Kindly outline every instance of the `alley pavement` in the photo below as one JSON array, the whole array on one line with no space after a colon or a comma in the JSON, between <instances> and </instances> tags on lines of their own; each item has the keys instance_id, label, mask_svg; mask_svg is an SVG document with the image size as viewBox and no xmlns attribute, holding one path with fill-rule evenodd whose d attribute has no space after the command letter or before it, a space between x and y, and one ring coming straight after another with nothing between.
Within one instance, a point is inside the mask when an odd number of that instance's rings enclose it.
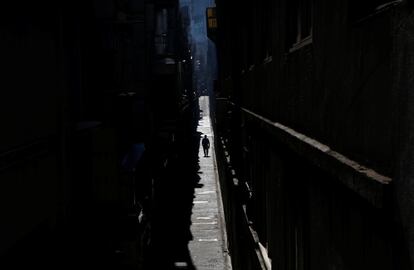
<instances>
[{"instance_id":1,"label":"alley pavement","mask_svg":"<svg viewBox=\"0 0 414 270\"><path fill-rule=\"evenodd\" d=\"M219 269L230 269L226 239L225 223L220 190L219 186L214 145L214 135L211 123L209 107L209 98L205 96L200 98L200 106L202 118L199 123L198 131L203 138L206 134L210 142L209 155L205 158L202 145L199 149L200 179L198 187L196 187L191 220L191 230L193 238L189 245L191 256L196 269L200 270Z\"/></svg>"},{"instance_id":2,"label":"alley pavement","mask_svg":"<svg viewBox=\"0 0 414 270\"><path fill-rule=\"evenodd\" d=\"M154 189L154 203L148 252L145 256L145 269L190 269L205 270L212 269L216 270L231 269L227 248L224 217L222 207L214 149L214 134L211 126L208 97L200 97L200 119L197 130L181 134L178 144L179 150L178 155L170 160L164 175L156 181ZM201 144L201 139L204 135L208 136L211 146L209 156L205 158Z\"/></svg>"}]
</instances>

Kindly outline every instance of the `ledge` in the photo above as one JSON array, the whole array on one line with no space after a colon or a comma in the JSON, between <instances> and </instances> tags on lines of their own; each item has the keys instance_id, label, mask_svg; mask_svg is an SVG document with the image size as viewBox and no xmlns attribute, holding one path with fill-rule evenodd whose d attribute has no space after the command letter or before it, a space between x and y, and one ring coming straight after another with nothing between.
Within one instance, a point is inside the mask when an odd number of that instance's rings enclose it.
<instances>
[{"instance_id":1,"label":"ledge","mask_svg":"<svg viewBox=\"0 0 414 270\"><path fill-rule=\"evenodd\" d=\"M401 0L394 0L396 1L391 1L387 3L381 5L376 8L372 13L365 16L356 20L352 25L355 26L357 26L378 16L379 15L383 14L385 12L389 11L399 5L403 3L403 1Z\"/></svg>"},{"instance_id":2,"label":"ledge","mask_svg":"<svg viewBox=\"0 0 414 270\"><path fill-rule=\"evenodd\" d=\"M245 246L249 251L251 255L255 258L251 263L255 266L254 269L265 270L271 269L271 264L267 252L261 244L257 233L254 227L254 223L250 221L247 211L246 206L241 199L240 194L240 190L242 183L236 176L236 173L233 168L231 163L229 154L227 151L226 143L223 137L219 137L217 141L221 149L220 154L221 158L221 162L225 162L224 169L229 177L224 179L232 179L228 187L230 192L234 194L236 199L231 201L231 208L235 209L234 214L230 218L232 223L236 223L241 226L241 234L245 241ZM247 184L247 182L244 182L247 186L248 191L250 189Z\"/></svg>"},{"instance_id":3,"label":"ledge","mask_svg":"<svg viewBox=\"0 0 414 270\"><path fill-rule=\"evenodd\" d=\"M313 43L313 39L311 35L307 37L296 43L289 49L289 53L293 53L300 50L305 47L312 44Z\"/></svg>"},{"instance_id":4,"label":"ledge","mask_svg":"<svg viewBox=\"0 0 414 270\"><path fill-rule=\"evenodd\" d=\"M376 207L380 208L383 206L384 188L393 181L391 178L378 172L371 168L364 166L340 153L335 151L328 146L320 142L279 123L272 121L245 108L239 109L280 141L289 147L293 151L299 155L306 158L309 162L313 164L334 176L346 186L367 200ZM236 106L233 102L231 105Z\"/></svg>"}]
</instances>

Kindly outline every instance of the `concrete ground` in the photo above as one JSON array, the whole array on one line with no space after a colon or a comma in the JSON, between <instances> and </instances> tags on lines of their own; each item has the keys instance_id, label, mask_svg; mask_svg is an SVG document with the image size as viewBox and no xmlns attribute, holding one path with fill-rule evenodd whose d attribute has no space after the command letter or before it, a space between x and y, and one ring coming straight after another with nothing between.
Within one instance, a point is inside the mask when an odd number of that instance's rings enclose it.
<instances>
[{"instance_id":1,"label":"concrete ground","mask_svg":"<svg viewBox=\"0 0 414 270\"><path fill-rule=\"evenodd\" d=\"M201 117L197 130L193 129L185 131L177 136L177 155L170 158L164 173L155 181L150 234L144 258L144 270L161 269L212 269L216 270L231 269L227 249L224 218L221 201L220 191L218 187L218 177L214 149L214 138L209 113L209 97L200 97ZM201 139L204 134L208 136L211 145L209 158L204 156L201 144Z\"/></svg>"},{"instance_id":2,"label":"concrete ground","mask_svg":"<svg viewBox=\"0 0 414 270\"><path fill-rule=\"evenodd\" d=\"M210 142L210 147L209 156L205 157L201 143L199 150L199 163L200 167L199 174L201 178L198 186L195 190L195 197L193 201L193 207L191 219L191 232L193 236L193 240L189 244L189 248L193 263L196 269L200 270L217 269L231 269L230 260L228 255L224 216L220 191L219 187L214 144L214 135L211 123L209 107L209 98L205 96L200 98L200 106L202 118L199 123L198 131L203 138L206 134Z\"/></svg>"}]
</instances>

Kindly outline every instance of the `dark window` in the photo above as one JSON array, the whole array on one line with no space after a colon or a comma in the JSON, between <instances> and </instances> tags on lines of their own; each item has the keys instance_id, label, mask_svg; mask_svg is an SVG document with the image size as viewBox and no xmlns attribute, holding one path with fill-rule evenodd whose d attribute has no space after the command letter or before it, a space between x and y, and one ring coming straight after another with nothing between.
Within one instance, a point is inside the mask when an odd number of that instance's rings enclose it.
<instances>
[{"instance_id":1,"label":"dark window","mask_svg":"<svg viewBox=\"0 0 414 270\"><path fill-rule=\"evenodd\" d=\"M312 34L312 30L313 10L312 0L288 0L287 3L287 36L286 34L287 48L289 49L302 42L311 38Z\"/></svg>"}]
</instances>

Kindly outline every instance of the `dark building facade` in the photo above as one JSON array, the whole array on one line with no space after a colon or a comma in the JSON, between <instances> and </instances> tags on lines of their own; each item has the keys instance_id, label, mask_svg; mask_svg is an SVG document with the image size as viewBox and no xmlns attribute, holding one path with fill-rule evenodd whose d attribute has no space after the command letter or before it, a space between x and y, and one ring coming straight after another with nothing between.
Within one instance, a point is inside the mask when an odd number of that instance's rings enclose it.
<instances>
[{"instance_id":1,"label":"dark building facade","mask_svg":"<svg viewBox=\"0 0 414 270\"><path fill-rule=\"evenodd\" d=\"M177 136L184 126L194 126L194 97L192 87L192 69L183 65L183 60L190 61L185 25L181 21L178 1L109 0L99 1L11 1L2 5L0 21L2 82L1 107L3 125L0 145L1 213L0 247L1 265L34 265L71 267L86 259L84 265L115 267L140 264L139 251L145 224L141 222L150 208L153 184L162 176L165 165L174 152Z\"/></svg>"},{"instance_id":2,"label":"dark building facade","mask_svg":"<svg viewBox=\"0 0 414 270\"><path fill-rule=\"evenodd\" d=\"M412 1L298 1L217 1L219 80L217 94L216 126L218 134L217 144L221 151L220 163L227 181L223 182L233 264L238 269L254 269L271 265L274 269L414 269L413 211L412 144L411 93L413 64L412 59Z\"/></svg>"}]
</instances>

